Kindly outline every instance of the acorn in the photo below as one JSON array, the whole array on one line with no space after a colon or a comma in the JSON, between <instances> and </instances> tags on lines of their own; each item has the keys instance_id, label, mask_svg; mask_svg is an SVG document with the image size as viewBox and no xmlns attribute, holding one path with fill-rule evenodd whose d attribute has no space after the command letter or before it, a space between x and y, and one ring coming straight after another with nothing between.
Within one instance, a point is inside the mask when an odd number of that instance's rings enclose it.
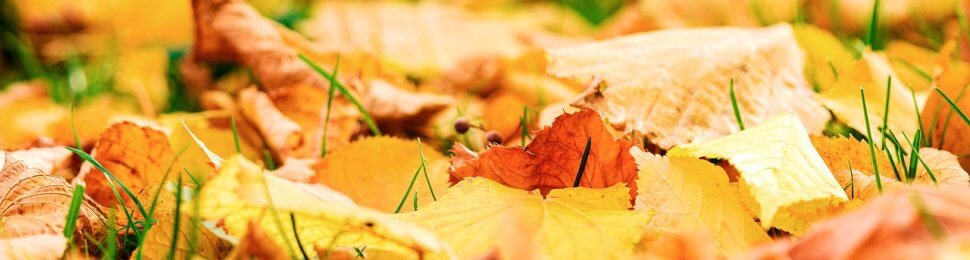
<instances>
[{"instance_id":1,"label":"acorn","mask_svg":"<svg viewBox=\"0 0 970 260\"><path fill-rule=\"evenodd\" d=\"M455 131L459 134L464 134L469 131L471 125L469 120L465 118L458 118L454 123L454 127Z\"/></svg>"},{"instance_id":2,"label":"acorn","mask_svg":"<svg viewBox=\"0 0 970 260\"><path fill-rule=\"evenodd\" d=\"M502 138L500 134L496 131L492 130L493 131L488 131L486 134L486 141L490 143L499 144L503 143L502 142Z\"/></svg>"}]
</instances>

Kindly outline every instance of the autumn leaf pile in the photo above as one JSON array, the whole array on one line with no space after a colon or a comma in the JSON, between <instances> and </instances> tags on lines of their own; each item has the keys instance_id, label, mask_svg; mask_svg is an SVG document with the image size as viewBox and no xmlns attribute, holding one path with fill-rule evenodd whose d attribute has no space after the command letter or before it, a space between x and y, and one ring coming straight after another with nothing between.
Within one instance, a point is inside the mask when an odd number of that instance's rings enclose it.
<instances>
[{"instance_id":1,"label":"autumn leaf pile","mask_svg":"<svg viewBox=\"0 0 970 260\"><path fill-rule=\"evenodd\" d=\"M723 259L903 259L970 258L970 98L964 97L970 81L970 1L849 0L837 1L451 1L298 1L192 0L143 3L136 1L59 1L3 0L0 110L0 258L7 259L225 259Z\"/></svg>"}]
</instances>

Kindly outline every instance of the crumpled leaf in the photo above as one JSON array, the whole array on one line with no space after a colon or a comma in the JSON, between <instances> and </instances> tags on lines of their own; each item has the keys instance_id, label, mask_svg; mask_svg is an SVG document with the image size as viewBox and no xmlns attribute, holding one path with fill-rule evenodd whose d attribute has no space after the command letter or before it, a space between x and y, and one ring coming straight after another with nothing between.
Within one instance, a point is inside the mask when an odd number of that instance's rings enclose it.
<instances>
[{"instance_id":1,"label":"crumpled leaf","mask_svg":"<svg viewBox=\"0 0 970 260\"><path fill-rule=\"evenodd\" d=\"M611 123L621 125L625 132L639 132L664 150L676 145L708 140L729 134L738 129L730 100L729 85L733 76L738 106L746 125L757 125L780 112L795 112L810 133L819 134L831 116L814 99L813 94L802 74L804 61L788 25L777 25L762 29L721 28L713 29L678 29L631 35L588 44L548 49L549 73L581 82L597 79L603 80L595 94L586 97L585 101L601 112Z\"/></svg>"},{"instance_id":2,"label":"crumpled leaf","mask_svg":"<svg viewBox=\"0 0 970 260\"><path fill-rule=\"evenodd\" d=\"M255 87L251 87L239 92L239 106L242 113L261 132L269 147L282 154L288 154L304 145L304 133L301 127L281 113L274 105L272 101L265 93L258 91Z\"/></svg>"},{"instance_id":3,"label":"crumpled leaf","mask_svg":"<svg viewBox=\"0 0 970 260\"><path fill-rule=\"evenodd\" d=\"M407 130L428 127L434 115L448 108L457 101L450 96L405 90L383 80L370 80L367 85L368 86L363 103L364 107L385 132L395 132L406 133Z\"/></svg>"},{"instance_id":4,"label":"crumpled leaf","mask_svg":"<svg viewBox=\"0 0 970 260\"><path fill-rule=\"evenodd\" d=\"M0 194L4 194L0 200L0 217L4 225L3 236L9 238L34 235L51 234L63 236L65 221L72 198L74 187L61 177L56 177L45 173L35 168L30 168L26 162L17 160L5 152L0 152L6 156L0 156L5 161L0 169ZM84 197L78 216L75 236L81 236L85 234L97 237L104 232L104 224L106 220L100 206L88 197Z\"/></svg>"},{"instance_id":5,"label":"crumpled leaf","mask_svg":"<svg viewBox=\"0 0 970 260\"><path fill-rule=\"evenodd\" d=\"M460 258L476 257L488 253L508 235L502 231L507 224L507 214L511 214L528 227L535 227L535 240L543 254L550 259L575 258L583 259L602 258L616 258L632 254L635 243L640 239L645 222L650 218L646 213L627 210L631 206L627 188L619 184L604 189L572 188L551 190L545 198L536 190L528 191L507 187L486 178L475 177L464 180L447 190L439 200L409 214L399 215L403 219L430 228L441 238L450 244Z\"/></svg>"},{"instance_id":6,"label":"crumpled leaf","mask_svg":"<svg viewBox=\"0 0 970 260\"><path fill-rule=\"evenodd\" d=\"M300 27L302 33L316 40L316 49L340 52L366 52L379 56L388 67L421 77L438 74L455 66L467 58L484 55L495 55L510 57L520 54L524 47L519 41L519 34L526 29L501 19L490 18L450 6L431 2L418 4L390 2L343 2L315 6L308 21Z\"/></svg>"},{"instance_id":7,"label":"crumpled leaf","mask_svg":"<svg viewBox=\"0 0 970 260\"><path fill-rule=\"evenodd\" d=\"M606 188L621 183L626 183L632 197L636 195L636 166L633 158L628 152L633 143L629 141L615 139L609 131L596 111L586 108L578 112L559 116L552 125L536 132L531 142L525 147L507 147L499 145L493 145L479 154L469 150L459 143L451 150L454 154L450 171L453 182L469 177L476 176L485 177L511 187L526 190L540 189L544 194L553 189L573 187L587 141L590 140L590 152L579 187Z\"/></svg>"},{"instance_id":8,"label":"crumpled leaf","mask_svg":"<svg viewBox=\"0 0 970 260\"><path fill-rule=\"evenodd\" d=\"M637 196L636 210L655 213L647 224L646 231L647 239L657 240L671 234L684 233L697 233L713 240L719 251L729 256L745 252L749 246L770 240L766 233L744 212L739 199L731 189L726 173L720 168L706 161L691 157L672 156L664 157L648 153L633 147L630 151L637 162L639 170L639 178L637 182L640 192Z\"/></svg>"},{"instance_id":9,"label":"crumpled leaf","mask_svg":"<svg viewBox=\"0 0 970 260\"><path fill-rule=\"evenodd\" d=\"M180 209L179 215L176 215L176 193L164 185L153 185L136 194L141 201L153 201L155 209L152 219L156 221L146 235L139 249L144 259L165 259L169 257L175 259L184 258L190 254L194 256L210 259L219 259L227 251L229 244L214 235L200 223L193 222L192 218L185 213L185 208ZM195 252L190 252L190 236L194 229L197 233ZM176 249L174 255L168 256L174 236L178 236ZM176 217L180 217L178 231L174 230ZM157 191L157 200L153 200ZM192 206L190 203L182 206ZM182 191L186 194L191 191Z\"/></svg>"},{"instance_id":10,"label":"crumpled leaf","mask_svg":"<svg viewBox=\"0 0 970 260\"><path fill-rule=\"evenodd\" d=\"M969 190L961 188L940 188L912 187L889 192L871 201L856 211L819 223L808 233L796 241L784 241L755 250L749 257L756 259L763 259L775 256L797 259L935 259L940 258L940 251L944 241L967 243L968 233L970 229L970 203L966 199L970 194Z\"/></svg>"},{"instance_id":11,"label":"crumpled leaf","mask_svg":"<svg viewBox=\"0 0 970 260\"><path fill-rule=\"evenodd\" d=\"M449 186L447 170L449 164L446 158L427 144L422 145L423 150L419 150L419 145L417 141L386 137L371 137L356 141L351 144L326 155L319 163L313 166L317 174L313 177L312 182L322 184L346 195L355 201L358 205L370 207L385 212L394 212L403 196L407 202L400 212L409 212L413 210L414 191L418 193L418 207L433 201L428 185L428 181L438 197ZM424 153L425 165L429 180L425 180L423 171L419 172L410 193L406 191L415 173L422 163L419 151Z\"/></svg>"},{"instance_id":12,"label":"crumpled leaf","mask_svg":"<svg viewBox=\"0 0 970 260\"><path fill-rule=\"evenodd\" d=\"M688 156L726 159L740 172L741 181L749 192L742 191L743 196L750 195L760 208L759 216L762 227L776 227L794 234L800 234L821 210L833 204L846 201L847 197L844 191L813 147L804 128L794 114L787 113L775 117L762 124L732 135L708 141L679 146L668 152L668 156Z\"/></svg>"},{"instance_id":13,"label":"crumpled leaf","mask_svg":"<svg viewBox=\"0 0 970 260\"><path fill-rule=\"evenodd\" d=\"M361 115L349 101L341 96L336 96L333 100L330 122L323 122L329 95L329 82L297 57L299 52L312 56L314 50L308 49L306 39L263 17L243 0L202 0L193 2L197 29L197 35L192 57L202 60L231 61L251 68L277 109L288 118L299 125L303 131L303 145L299 149L285 154L301 158L307 158L319 155L323 138L327 138L328 150L349 143L351 137L356 131L357 120ZM194 76L198 76L200 68L195 62L190 61L182 63L194 66L187 69ZM324 124L329 124L328 136L323 137ZM273 133L263 132L264 137ZM204 80L193 77L195 81Z\"/></svg>"},{"instance_id":14,"label":"crumpled leaf","mask_svg":"<svg viewBox=\"0 0 970 260\"><path fill-rule=\"evenodd\" d=\"M169 171L174 159L174 152L169 143L167 134L155 127L147 125L140 125L130 121L122 121L112 125L101 134L91 153L92 157L99 162L114 176L131 190L138 191L151 184L160 182L165 174ZM110 206L117 205L118 201L105 175L86 161L75 180L86 185L85 192L101 205ZM131 199L115 184L118 191L125 200L125 204L129 204Z\"/></svg>"},{"instance_id":15,"label":"crumpled leaf","mask_svg":"<svg viewBox=\"0 0 970 260\"><path fill-rule=\"evenodd\" d=\"M323 186L292 183L266 173L258 166L237 155L229 158L222 164L217 173L204 184L198 195L199 210L188 210L190 214L218 223L232 236L241 237L247 233L249 222L256 222L274 241L289 252L297 252L292 225L296 225L301 240L310 258L316 255L315 246L359 246L366 245L370 248L381 248L417 257L444 254L446 247L428 231L413 225L392 218L388 215L355 205L346 196ZM295 219L295 224L290 221L290 213ZM190 200L186 205L192 205Z\"/></svg>"},{"instance_id":16,"label":"crumpled leaf","mask_svg":"<svg viewBox=\"0 0 970 260\"><path fill-rule=\"evenodd\" d=\"M8 154L17 160L21 160L31 168L35 168L43 172L56 175L63 171L74 171L67 169L70 166L73 153L61 146L54 146L52 147L40 147L27 149L23 150L9 151Z\"/></svg>"},{"instance_id":17,"label":"crumpled leaf","mask_svg":"<svg viewBox=\"0 0 970 260\"><path fill-rule=\"evenodd\" d=\"M915 109L911 90L896 75L883 54L866 51L861 58L848 68L840 68L838 81L819 96L822 103L825 107L831 110L838 120L864 134L867 132L860 88L864 90L866 103L872 136L872 140L881 140L883 136L880 131L886 103L889 102L887 126L897 137L905 135L910 137L914 136L918 126L917 121L918 113ZM926 92L916 92L916 104L922 104L925 99ZM890 93L888 102L886 95L888 80L892 81ZM901 146L905 149L909 149L909 144L901 141ZM876 144L882 146L881 141Z\"/></svg>"}]
</instances>

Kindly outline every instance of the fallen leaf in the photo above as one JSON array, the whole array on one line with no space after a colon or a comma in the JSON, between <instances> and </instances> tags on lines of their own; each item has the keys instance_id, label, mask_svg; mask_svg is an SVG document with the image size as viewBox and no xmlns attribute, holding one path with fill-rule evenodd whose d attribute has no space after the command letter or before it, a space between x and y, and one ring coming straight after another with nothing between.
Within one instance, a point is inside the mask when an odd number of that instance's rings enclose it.
<instances>
[{"instance_id":1,"label":"fallen leaf","mask_svg":"<svg viewBox=\"0 0 970 260\"><path fill-rule=\"evenodd\" d=\"M432 201L432 189L439 196L449 186L447 170L448 162L446 158L427 144L420 146L417 141L388 137L371 137L358 140L325 156L319 163L313 166L316 173L311 182L325 185L348 196L359 205L373 208L385 212L394 213L403 197L406 203L401 212L413 211L414 192L418 193L418 203L419 207ZM419 153L423 153L425 169L421 169L422 159ZM427 181L423 171L427 171ZM415 184L409 189L409 183ZM417 172L417 179L412 179Z\"/></svg>"},{"instance_id":2,"label":"fallen leaf","mask_svg":"<svg viewBox=\"0 0 970 260\"><path fill-rule=\"evenodd\" d=\"M930 146L945 150L960 155L960 162L964 169L970 169L970 125L964 123L960 117L944 99L939 93L932 93L926 101L921 114L922 124L927 139L931 141ZM951 62L947 53L940 53L944 62L935 66L939 73L932 84L946 94L965 114L970 113L970 99L967 95L970 71L970 65L966 62Z\"/></svg>"},{"instance_id":3,"label":"fallen leaf","mask_svg":"<svg viewBox=\"0 0 970 260\"><path fill-rule=\"evenodd\" d=\"M261 229L260 225L255 221L250 221L245 233L240 239L238 244L234 248L227 258L230 259L265 259L284 260L291 259L290 255L279 245L275 243L272 236Z\"/></svg>"},{"instance_id":4,"label":"fallen leaf","mask_svg":"<svg viewBox=\"0 0 970 260\"><path fill-rule=\"evenodd\" d=\"M206 143L208 148L215 154L229 155L237 153L231 126L231 114L226 111L207 111L198 113L174 113L162 115L157 119L159 124L170 130L169 141L171 147L182 153L172 170L181 172L188 171L195 177L204 179L212 173L213 168L207 154L195 142L181 122L184 122L195 136ZM248 158L261 158L261 148L249 142L249 138L245 138L244 122L243 118L236 118L240 137L240 149L242 154Z\"/></svg>"},{"instance_id":5,"label":"fallen leaf","mask_svg":"<svg viewBox=\"0 0 970 260\"><path fill-rule=\"evenodd\" d=\"M652 241L644 246L633 259L655 260L668 259L721 259L723 254L712 237L705 233L700 232L698 233L678 233L665 236L656 241Z\"/></svg>"},{"instance_id":6,"label":"fallen leaf","mask_svg":"<svg viewBox=\"0 0 970 260\"><path fill-rule=\"evenodd\" d=\"M485 178L473 177L464 180L447 190L440 199L412 213L399 215L401 219L427 227L449 244L460 258L466 258L485 255L495 248L505 237L516 233L504 233L506 214L512 214L527 227L535 227L534 238L542 253L550 259L573 258L587 259L596 258L617 258L632 254L635 243L640 239L644 225L649 218L647 214L628 210L631 205L627 188L619 184L604 189L582 188L553 189L545 198L537 191L527 191L509 187Z\"/></svg>"},{"instance_id":7,"label":"fallen leaf","mask_svg":"<svg viewBox=\"0 0 970 260\"><path fill-rule=\"evenodd\" d=\"M68 168L71 164L73 153L61 146L56 146L52 147L44 147L32 148L23 150L9 151L9 155L18 160L24 161L31 168L35 168L45 173L54 174L64 171L68 171ZM68 176L60 176L64 178Z\"/></svg>"},{"instance_id":8,"label":"fallen leaf","mask_svg":"<svg viewBox=\"0 0 970 260\"><path fill-rule=\"evenodd\" d=\"M875 173L871 158L870 151L867 142L862 140L856 140L849 137L838 137L816 136L809 136L812 144L831 172L835 173L840 171L852 169L871 175ZM886 175L892 172L892 166L888 160L883 150L876 148L874 150L879 171L882 175Z\"/></svg>"},{"instance_id":9,"label":"fallen leaf","mask_svg":"<svg viewBox=\"0 0 970 260\"><path fill-rule=\"evenodd\" d=\"M874 259L940 258L941 242L946 240L966 243L970 229L970 205L965 198L970 195L967 189L914 187L899 189L885 194L871 201L856 211L816 224L812 230L798 240L756 249L749 257L759 259L774 256L796 259Z\"/></svg>"},{"instance_id":10,"label":"fallen leaf","mask_svg":"<svg viewBox=\"0 0 970 260\"><path fill-rule=\"evenodd\" d=\"M61 177L56 177L45 173L35 168L31 168L23 161L18 161L6 153L5 162L0 170L0 194L4 194L0 200L0 217L3 221L4 227L4 236L9 238L35 235L52 234L63 237L65 221L72 198L74 187ZM105 233L103 224L107 221L99 205L86 196L81 205L74 235L80 237L87 235L94 237L99 237Z\"/></svg>"},{"instance_id":11,"label":"fallen leaf","mask_svg":"<svg viewBox=\"0 0 970 260\"><path fill-rule=\"evenodd\" d=\"M112 125L101 134L91 153L92 157L99 162L113 175L130 190L139 191L151 184L160 182L170 171L180 172L170 169L174 162L174 152L168 142L168 135L158 128L147 125L140 125L130 121L122 121ZM86 161L75 180L86 185L85 192L101 205L110 206L117 205L118 201L105 175ZM125 200L125 204L130 206L130 199L122 190L118 183L113 181L117 190Z\"/></svg>"},{"instance_id":12,"label":"fallen leaf","mask_svg":"<svg viewBox=\"0 0 970 260\"><path fill-rule=\"evenodd\" d=\"M258 166L237 155L229 158L222 164L217 173L204 184L198 195L198 210L188 210L188 214L219 223L229 235L240 237L246 234L250 222L254 222L288 252L298 252L294 238L294 224L309 257L315 257L314 247L331 245L340 246L364 244L370 247L390 250L414 257L427 257L445 253L445 246L428 231L413 225L394 219L388 215L366 208L357 206L344 195L325 187L293 183L266 173ZM290 213L296 221L290 221Z\"/></svg>"},{"instance_id":13,"label":"fallen leaf","mask_svg":"<svg viewBox=\"0 0 970 260\"><path fill-rule=\"evenodd\" d=\"M416 3L376 2L353 3L349 2L316 6L311 12L311 18L299 29L309 37L318 40L315 44L317 49L347 53L360 52L372 53L379 56L387 67L421 77L436 75L454 67L467 58L486 55L498 55L502 57L512 57L521 53L524 47L519 41L518 34L529 29L514 25L501 19L491 18L447 5L436 3Z\"/></svg>"},{"instance_id":14,"label":"fallen leaf","mask_svg":"<svg viewBox=\"0 0 970 260\"><path fill-rule=\"evenodd\" d=\"M839 81L819 95L823 105L832 111L836 118L850 127L866 134L865 116L869 117L872 136L870 140L881 140L875 145L882 146L882 135L880 131L885 115L887 128L892 130L897 137L905 135L913 137L917 129L917 118L918 114L913 99L919 104L925 99L925 93L917 92L915 97L908 87L897 76L883 54L867 51L852 66L839 71ZM867 114L863 112L862 96L860 94L860 87L864 90ZM909 143L901 142L902 149L909 149ZM884 112L888 101L888 117ZM887 90L890 91L887 101Z\"/></svg>"},{"instance_id":15,"label":"fallen leaf","mask_svg":"<svg viewBox=\"0 0 970 260\"><path fill-rule=\"evenodd\" d=\"M676 145L708 140L730 134L738 129L730 100L729 85L733 77L739 110L746 125L758 125L777 113L795 112L810 133L819 134L829 119L829 115L815 99L803 75L803 58L788 25L778 25L762 29L721 28L715 29L678 29L631 35L583 45L548 49L549 73L583 83L597 77L603 80L596 93L586 97L585 101L601 112L611 123L623 126L625 132L639 132L663 149L669 149Z\"/></svg>"},{"instance_id":16,"label":"fallen leaf","mask_svg":"<svg viewBox=\"0 0 970 260\"><path fill-rule=\"evenodd\" d=\"M771 240L766 233L743 210L739 199L731 189L726 173L720 168L706 161L691 157L672 156L664 157L648 153L634 147L629 150L636 160L639 169L637 182L640 192L637 196L636 210L654 213L646 227L646 239L659 240L670 234L687 233L695 233L706 238L712 239L718 251L729 256L743 253L749 246Z\"/></svg>"},{"instance_id":17,"label":"fallen leaf","mask_svg":"<svg viewBox=\"0 0 970 260\"><path fill-rule=\"evenodd\" d=\"M374 79L367 82L367 91L364 96L363 104L366 110L385 132L394 133L405 133L409 130L429 127L430 121L434 115L448 108L457 101L450 96L424 92L409 91L396 86L387 81Z\"/></svg>"},{"instance_id":18,"label":"fallen leaf","mask_svg":"<svg viewBox=\"0 0 970 260\"><path fill-rule=\"evenodd\" d=\"M240 91L238 99L239 106L243 115L254 125L259 129L270 148L280 154L287 155L291 154L304 145L304 133L302 128L284 115L276 108L271 100L265 93L259 91L254 87Z\"/></svg>"},{"instance_id":19,"label":"fallen leaf","mask_svg":"<svg viewBox=\"0 0 970 260\"><path fill-rule=\"evenodd\" d=\"M848 200L845 193L812 145L804 128L795 115L787 113L775 117L762 124L732 135L708 141L679 146L668 152L668 156L688 156L726 159L741 173L741 180L760 209L759 217L762 227L776 227L794 234L801 234L814 219L818 217L817 213L831 205Z\"/></svg>"},{"instance_id":20,"label":"fallen leaf","mask_svg":"<svg viewBox=\"0 0 970 260\"><path fill-rule=\"evenodd\" d=\"M594 188L606 188L624 182L630 189L631 198L636 195L636 165L628 150L634 145L629 141L615 139L596 111L587 108L572 114L566 114L558 117L551 127L544 128L536 132L532 141L525 147L506 147L499 145L493 145L483 152L479 154L469 150L459 143L451 150L455 155L452 159L451 178L453 182L469 177L476 176L485 177L511 187L526 190L540 189L544 194L553 189L573 187L588 140L590 153L578 186Z\"/></svg>"},{"instance_id":21,"label":"fallen leaf","mask_svg":"<svg viewBox=\"0 0 970 260\"><path fill-rule=\"evenodd\" d=\"M176 211L176 192L169 189L167 184L148 186L136 195L143 201L152 201L155 210L152 218L155 222L145 236L140 248L135 252L141 252L141 256L145 259L175 259L184 258L190 255L210 259L220 259L228 250L229 244L214 235L207 229L203 227L201 222L196 222L185 212L183 208ZM192 231L196 232L195 251L191 251ZM173 240L177 236L174 255L169 255ZM177 216L179 219L178 230L174 230ZM195 206L187 203L180 206ZM172 187L176 188L189 189L186 187ZM186 194L192 191L182 191Z\"/></svg>"},{"instance_id":22,"label":"fallen leaf","mask_svg":"<svg viewBox=\"0 0 970 260\"><path fill-rule=\"evenodd\" d=\"M966 188L970 187L970 175L961 167L957 156L947 151L924 147L919 149L919 156L925 162L927 167L931 170L936 180L935 182L930 177L925 168L921 166L917 168L916 176L912 181L913 184L918 184L930 186L941 186L939 187L949 186L959 188Z\"/></svg>"}]
</instances>

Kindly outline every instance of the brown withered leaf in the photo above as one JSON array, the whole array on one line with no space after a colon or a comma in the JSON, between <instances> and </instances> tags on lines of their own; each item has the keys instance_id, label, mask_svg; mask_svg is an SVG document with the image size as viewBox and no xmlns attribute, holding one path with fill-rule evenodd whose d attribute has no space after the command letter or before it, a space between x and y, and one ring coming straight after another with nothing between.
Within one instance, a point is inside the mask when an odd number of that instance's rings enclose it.
<instances>
[{"instance_id":1,"label":"brown withered leaf","mask_svg":"<svg viewBox=\"0 0 970 260\"><path fill-rule=\"evenodd\" d=\"M276 108L271 100L265 93L258 91L255 87L251 87L239 92L238 101L241 112L248 120L251 124L255 125L266 141L269 147L279 154L290 154L304 144L304 132L300 126L285 116Z\"/></svg>"},{"instance_id":2,"label":"brown withered leaf","mask_svg":"<svg viewBox=\"0 0 970 260\"><path fill-rule=\"evenodd\" d=\"M637 165L628 150L634 145L629 141L615 139L596 111L586 108L572 114L565 114L557 118L552 125L536 132L535 137L527 147L507 147L495 144L480 154L471 151L458 143L452 150L454 154L450 171L453 183L468 177L477 176L485 177L511 187L527 190L539 189L545 194L551 189L573 187L587 141L590 140L590 152L579 187L606 188L619 183L626 183L632 196L636 196Z\"/></svg>"},{"instance_id":3,"label":"brown withered leaf","mask_svg":"<svg viewBox=\"0 0 970 260\"><path fill-rule=\"evenodd\" d=\"M970 239L970 201L965 200L970 194L970 190L963 188L939 188L913 187L894 190L874 199L856 211L816 224L811 231L797 241L785 241L755 249L749 257L759 259L776 257L796 259L932 259L939 258L942 245L941 241L949 241L965 243Z\"/></svg>"},{"instance_id":4,"label":"brown withered leaf","mask_svg":"<svg viewBox=\"0 0 970 260\"><path fill-rule=\"evenodd\" d=\"M267 89L272 90L298 85L326 86L326 80L298 58L297 50L288 46L277 24L265 18L243 0L196 0L192 2L196 28L196 41L193 51L196 58L203 60L231 61L252 68L255 74Z\"/></svg>"},{"instance_id":5,"label":"brown withered leaf","mask_svg":"<svg viewBox=\"0 0 970 260\"><path fill-rule=\"evenodd\" d=\"M30 168L26 162L16 160L7 153L0 174L0 194L4 194L0 201L0 217L3 221L4 235L10 237L45 234L53 234L61 236L72 198L74 187L62 178L47 174L35 168ZM75 234L88 234L96 237L104 231L103 225L106 221L104 215L99 206L88 197L85 197L79 215Z\"/></svg>"},{"instance_id":6,"label":"brown withered leaf","mask_svg":"<svg viewBox=\"0 0 970 260\"><path fill-rule=\"evenodd\" d=\"M455 102L454 98L448 96L422 92L410 91L403 89L383 80L376 79L367 82L367 91L364 97L363 105L373 118L386 132L395 133L400 133L417 128L428 127L432 116L446 109Z\"/></svg>"},{"instance_id":7,"label":"brown withered leaf","mask_svg":"<svg viewBox=\"0 0 970 260\"><path fill-rule=\"evenodd\" d=\"M669 149L676 145L713 139L735 132L738 128L730 99L729 87L733 78L739 109L746 125L758 125L778 113L794 112L810 134L819 134L831 116L816 99L803 74L803 58L789 25L776 25L767 28L753 29L731 28L679 29L637 34L586 44L548 49L549 73L578 82L587 82L595 78L603 79L595 92L585 97L585 102L596 108L612 123L623 127L624 132L638 132L663 149Z\"/></svg>"},{"instance_id":8,"label":"brown withered leaf","mask_svg":"<svg viewBox=\"0 0 970 260\"><path fill-rule=\"evenodd\" d=\"M166 133L152 126L138 124L131 121L122 121L112 125L101 134L91 153L92 157L99 162L113 175L131 190L141 190L151 184L160 182L173 162L175 153L171 147ZM85 192L101 205L108 206L117 205L118 201L104 174L90 164L85 162L74 182L81 182L85 184L86 188ZM128 205L131 199L117 187Z\"/></svg>"},{"instance_id":9,"label":"brown withered leaf","mask_svg":"<svg viewBox=\"0 0 970 260\"><path fill-rule=\"evenodd\" d=\"M70 166L73 153L61 146L54 146L52 147L40 147L14 151L10 151L9 155L18 160L24 161L32 167L46 173L53 174L68 170L67 168Z\"/></svg>"}]
</instances>

